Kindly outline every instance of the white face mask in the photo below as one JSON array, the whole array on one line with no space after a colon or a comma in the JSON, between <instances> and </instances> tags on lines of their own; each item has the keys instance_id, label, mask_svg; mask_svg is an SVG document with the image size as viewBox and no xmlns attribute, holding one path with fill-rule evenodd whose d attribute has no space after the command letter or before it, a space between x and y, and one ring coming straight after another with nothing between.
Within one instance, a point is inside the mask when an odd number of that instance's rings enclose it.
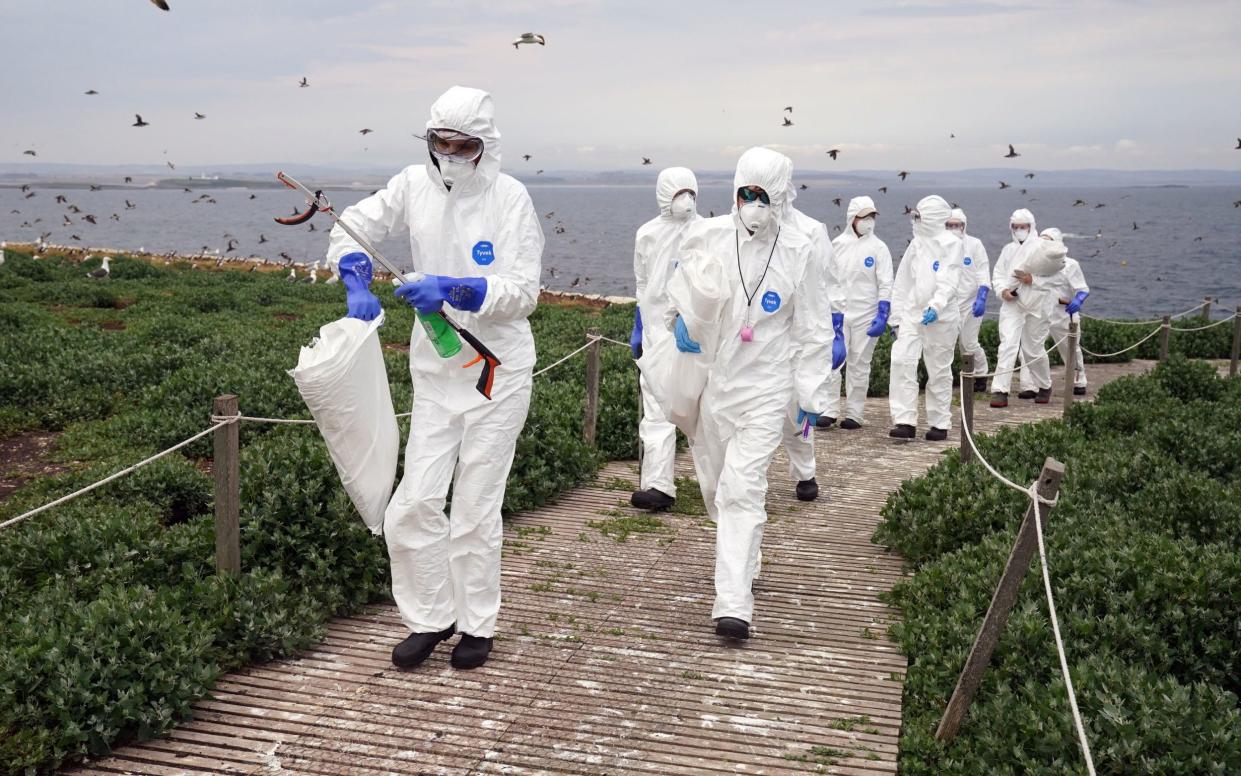
<instances>
[{"instance_id":1,"label":"white face mask","mask_svg":"<svg viewBox=\"0 0 1241 776\"><path fill-rule=\"evenodd\" d=\"M772 214L770 207L756 201L743 204L738 211L740 219L745 227L755 234L771 222Z\"/></svg>"},{"instance_id":2,"label":"white face mask","mask_svg":"<svg viewBox=\"0 0 1241 776\"><path fill-rule=\"evenodd\" d=\"M1019 243L1023 243L1028 237L1030 233L1030 229L1027 227L1023 227L1019 228L1012 228L1011 230L1013 238Z\"/></svg>"},{"instance_id":3,"label":"white face mask","mask_svg":"<svg viewBox=\"0 0 1241 776\"><path fill-rule=\"evenodd\" d=\"M675 197L672 201L670 209L671 215L678 220L685 220L691 217L696 211L696 200L693 194L689 192L682 192Z\"/></svg>"},{"instance_id":4,"label":"white face mask","mask_svg":"<svg viewBox=\"0 0 1241 776\"><path fill-rule=\"evenodd\" d=\"M859 237L863 237L872 233L875 226L875 220L872 216L855 220L855 231Z\"/></svg>"},{"instance_id":5,"label":"white face mask","mask_svg":"<svg viewBox=\"0 0 1241 776\"><path fill-rule=\"evenodd\" d=\"M462 184L469 180L476 172L476 164L472 161L462 162L439 159L438 162L442 178L449 188L457 184Z\"/></svg>"},{"instance_id":6,"label":"white face mask","mask_svg":"<svg viewBox=\"0 0 1241 776\"><path fill-rule=\"evenodd\" d=\"M947 228L949 232L960 238L963 238L965 233L965 228L962 226L951 226Z\"/></svg>"}]
</instances>

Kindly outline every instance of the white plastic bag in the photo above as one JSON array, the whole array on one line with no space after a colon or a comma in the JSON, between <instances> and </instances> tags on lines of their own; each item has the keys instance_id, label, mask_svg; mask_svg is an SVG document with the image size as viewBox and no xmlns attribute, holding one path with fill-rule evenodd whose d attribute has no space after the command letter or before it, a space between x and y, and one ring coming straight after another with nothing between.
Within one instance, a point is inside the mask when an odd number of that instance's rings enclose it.
<instances>
[{"instance_id":1,"label":"white plastic bag","mask_svg":"<svg viewBox=\"0 0 1241 776\"><path fill-rule=\"evenodd\" d=\"M649 352L645 352L638 363L656 399L665 411L666 417L688 437L694 438L699 416L699 404L719 342L719 325L725 305L731 300L732 290L723 263L700 255L679 265L668 283L669 308L679 312L692 336L701 345L701 352L696 354L682 353L676 348L675 337L663 337ZM652 325L663 325L664 321L652 321Z\"/></svg>"},{"instance_id":2,"label":"white plastic bag","mask_svg":"<svg viewBox=\"0 0 1241 776\"><path fill-rule=\"evenodd\" d=\"M382 534L384 513L391 496L399 452L399 433L377 330L383 323L383 314L371 322L345 318L324 325L309 346L301 348L297 367L289 371L319 428L344 486L366 525L376 535Z\"/></svg>"}]
</instances>

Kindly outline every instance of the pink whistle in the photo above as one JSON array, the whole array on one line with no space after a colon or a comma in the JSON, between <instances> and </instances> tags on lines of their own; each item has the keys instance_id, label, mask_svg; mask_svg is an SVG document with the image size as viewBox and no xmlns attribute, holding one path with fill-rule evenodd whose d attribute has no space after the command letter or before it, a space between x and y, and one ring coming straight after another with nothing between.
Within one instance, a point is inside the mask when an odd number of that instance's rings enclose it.
<instances>
[{"instance_id":1,"label":"pink whistle","mask_svg":"<svg viewBox=\"0 0 1241 776\"><path fill-rule=\"evenodd\" d=\"M744 342L751 342L753 339L753 327L747 324L742 327L740 331L740 339Z\"/></svg>"}]
</instances>

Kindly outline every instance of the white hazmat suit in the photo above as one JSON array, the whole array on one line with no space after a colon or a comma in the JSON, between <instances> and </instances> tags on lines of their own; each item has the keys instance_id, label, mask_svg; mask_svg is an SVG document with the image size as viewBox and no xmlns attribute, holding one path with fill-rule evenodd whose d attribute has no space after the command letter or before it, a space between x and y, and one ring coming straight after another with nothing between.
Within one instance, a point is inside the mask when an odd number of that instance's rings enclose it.
<instances>
[{"instance_id":1,"label":"white hazmat suit","mask_svg":"<svg viewBox=\"0 0 1241 776\"><path fill-rule=\"evenodd\" d=\"M1071 317L1064 309L1080 291L1089 294L1090 290L1078 260L1065 256L1063 269L1051 277L1048 283L1052 299L1049 315L1049 336L1056 345L1063 362L1068 363L1068 336ZM1079 337L1075 357L1074 387L1085 388L1088 384L1084 364L1079 327ZM1043 230L1040 234L1042 239L1061 242L1063 238L1060 229L1052 227ZM1023 363L1021 378L1022 389L1030 387L1032 382L1027 364Z\"/></svg>"},{"instance_id":2,"label":"white hazmat suit","mask_svg":"<svg viewBox=\"0 0 1241 776\"><path fill-rule=\"evenodd\" d=\"M928 376L925 401L927 418L931 427L945 432L951 428L952 366L960 318L958 299L963 267L963 242L943 228L950 214L948 202L934 194L919 201L915 212L920 216L913 224L914 236L902 257L894 282L890 324L899 329L896 341L892 344L889 395L891 417L894 425L916 427L918 418L918 360L924 361ZM935 320L924 325L928 309L935 312Z\"/></svg>"},{"instance_id":3,"label":"white hazmat suit","mask_svg":"<svg viewBox=\"0 0 1241 776\"><path fill-rule=\"evenodd\" d=\"M1048 361L1043 355L1043 345L1049 333L1050 304L1054 301L1048 289L1049 278L1035 275L1031 284L1022 284L1014 276L1014 270L1028 267L1036 258L1041 246L1033 213L1026 209L1018 209L1011 215L1010 224L1029 224L1029 235L1019 242L1014 229L1014 239L1003 248L993 270L992 287L1002 297L999 321L1000 342L997 357L996 371L992 381L992 392L1006 394L1010 391L1013 373L1019 353L1028 367L1032 390L1051 389L1051 379ZM1012 301L1002 298L1005 290L1016 291L1017 297Z\"/></svg>"},{"instance_id":4,"label":"white hazmat suit","mask_svg":"<svg viewBox=\"0 0 1241 776\"><path fill-rule=\"evenodd\" d=\"M964 253L962 279L958 305L961 321L960 332L958 341L962 354L972 354L974 358L974 373L985 374L989 372L989 362L985 351L979 343L979 334L983 318L973 312L979 289L991 285L990 261L987 251L981 241L966 231L962 238ZM951 212L951 219L960 221L968 227L967 216L961 208L954 208Z\"/></svg>"},{"instance_id":5,"label":"white hazmat suit","mask_svg":"<svg viewBox=\"0 0 1241 776\"><path fill-rule=\"evenodd\" d=\"M454 86L433 103L427 127L452 129L482 139L484 147L476 168L447 187L435 161L406 167L381 190L344 211L341 218L373 243L407 230L415 269L426 274L486 278L486 294L477 313L445 310L500 358L490 402L476 391L477 367L463 368L475 355L467 345L454 357L441 358L419 325L414 327L409 348L414 400L403 477L385 513L384 530L392 567L392 590L402 619L414 634L441 631L456 623L458 631L478 637L492 637L500 604L501 506L517 439L526 419L536 354L528 318L537 305L544 238L538 217L524 185L500 171L500 138L489 93ZM328 259L335 272L341 255L362 249L338 227L331 231ZM450 483L454 486L450 520L444 509Z\"/></svg>"},{"instance_id":6,"label":"white hazmat suit","mask_svg":"<svg viewBox=\"0 0 1241 776\"><path fill-rule=\"evenodd\" d=\"M643 353L656 353L658 343L673 336L663 324L668 304L668 282L677 265L681 244L689 227L703 218L694 210L689 212L679 203L674 212L673 200L679 192L687 190L697 195L698 187L693 171L683 167L671 167L660 171L656 185L656 197L661 214L639 227L635 240L634 267L638 305L643 321L642 333ZM643 450L640 489L653 488L672 497L676 496L674 469L676 446L676 427L668 421L644 374L641 378L643 417L639 425L639 434Z\"/></svg>"},{"instance_id":7,"label":"white hazmat suit","mask_svg":"<svg viewBox=\"0 0 1241 776\"><path fill-rule=\"evenodd\" d=\"M826 378L830 365L831 334L827 301L822 295L821 266L814 260L813 247L805 232L788 226L786 194L793 166L787 157L765 148L751 148L739 158L733 189L757 185L770 195L771 219L751 235L735 205L731 214L703 220L691 227L682 246L683 262L722 261L733 267L734 293L719 322L720 341L701 401L701 416L693 447L695 466L708 510L717 527L714 618L731 617L751 622L753 611L752 581L758 572L770 461L780 443L785 416L793 398L808 412L820 412L826 401ZM741 331L748 324L752 329L752 341L741 341Z\"/></svg>"},{"instance_id":8,"label":"white hazmat suit","mask_svg":"<svg viewBox=\"0 0 1241 776\"><path fill-rule=\"evenodd\" d=\"M846 366L846 400L843 414L839 413L841 381L840 371L834 371L829 378L827 414L861 423L868 389L872 356L878 339L867 334L878 312L880 302L891 302L894 277L891 255L888 246L872 232L861 236L855 231L854 220L857 216L877 212L872 197L861 196L850 199L843 232L834 239L834 274L842 284L845 298Z\"/></svg>"}]
</instances>

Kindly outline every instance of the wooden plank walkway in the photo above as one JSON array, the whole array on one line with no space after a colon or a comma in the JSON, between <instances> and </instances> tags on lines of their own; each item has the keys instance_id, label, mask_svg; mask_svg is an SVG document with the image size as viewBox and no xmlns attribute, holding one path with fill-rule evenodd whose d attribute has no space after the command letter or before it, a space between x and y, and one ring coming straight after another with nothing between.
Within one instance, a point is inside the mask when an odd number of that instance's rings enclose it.
<instances>
[{"instance_id":1,"label":"wooden plank walkway","mask_svg":"<svg viewBox=\"0 0 1241 776\"><path fill-rule=\"evenodd\" d=\"M504 598L495 653L483 669L456 672L448 664L451 641L416 671L402 672L389 663L390 648L406 634L393 606L380 604L329 624L324 642L304 655L248 668L221 678L211 698L194 705L194 718L157 740L134 744L73 770L73 774L274 774L489 773L662 774L818 772L862 776L896 773L905 659L885 635L896 613L877 598L904 574L900 558L869 541L886 497L905 479L921 474L956 442L890 441L886 398L867 401L868 425L860 431L829 430L818 435L820 499L807 505L796 501L782 452L773 463L762 574L756 585L757 607L752 639L741 647L724 646L712 633L714 531L705 516L671 514L620 542L600 531L620 529L637 513L626 505L637 467L625 461L608 465L592 485L569 492L555 504L506 521L503 581ZM976 418L980 431L1060 415L1059 393L1048 406L1016 400L1003 412L978 404ZM1150 363L1091 366L1092 386L1146 369ZM679 474L693 477L688 454L678 461Z\"/></svg>"}]
</instances>

